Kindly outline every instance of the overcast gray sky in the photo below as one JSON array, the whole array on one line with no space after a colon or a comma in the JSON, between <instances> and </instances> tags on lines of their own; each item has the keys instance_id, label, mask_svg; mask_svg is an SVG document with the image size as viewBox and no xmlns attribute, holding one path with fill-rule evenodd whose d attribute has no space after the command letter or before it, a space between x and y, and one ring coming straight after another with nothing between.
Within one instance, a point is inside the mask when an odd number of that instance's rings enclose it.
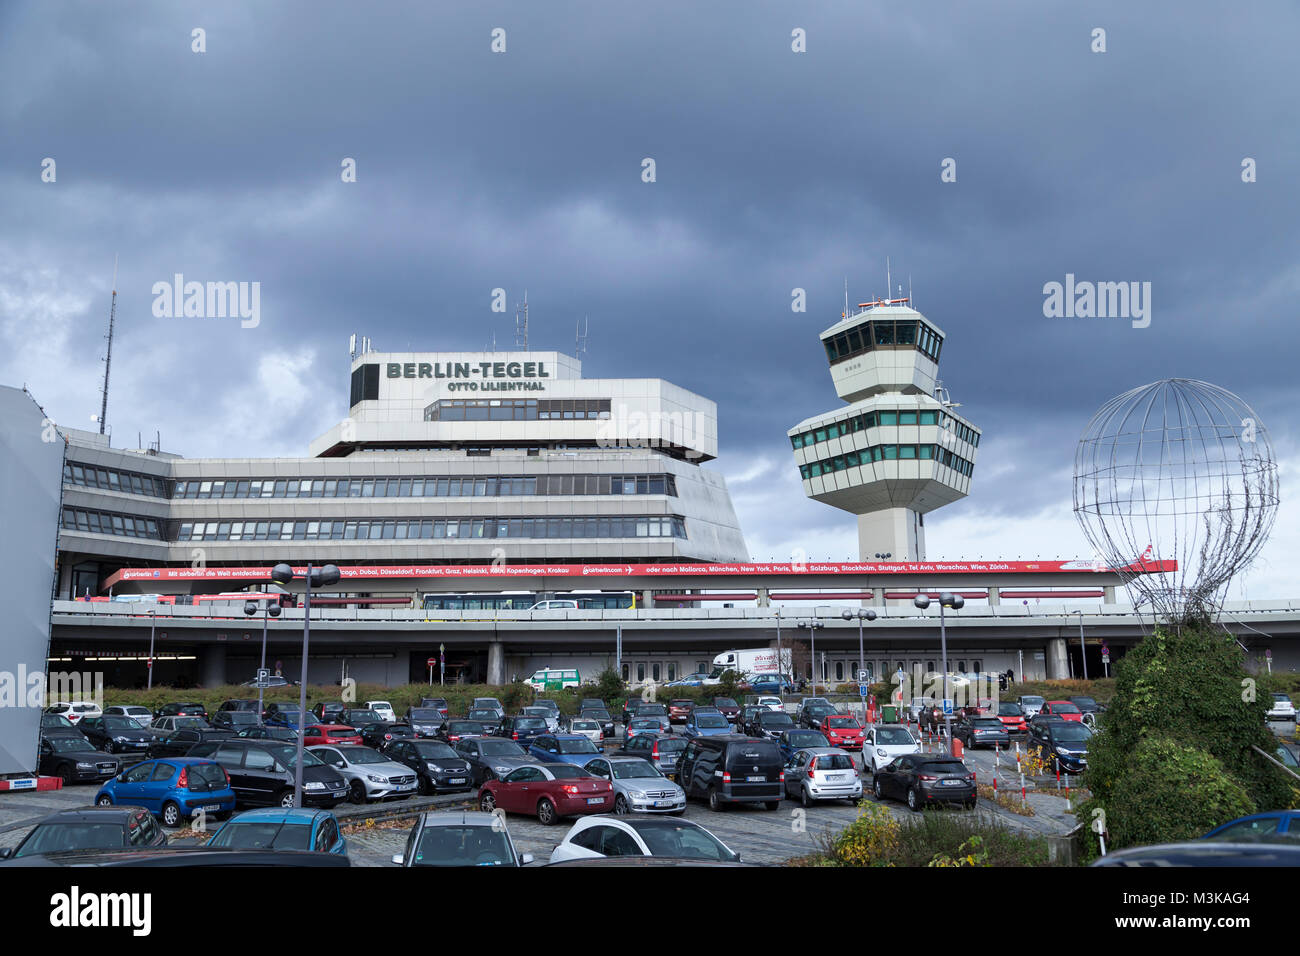
<instances>
[{"instance_id":1,"label":"overcast gray sky","mask_svg":"<svg viewBox=\"0 0 1300 956\"><path fill-rule=\"evenodd\" d=\"M6 3L0 11L0 382L28 386L58 423L86 428L97 410L113 257L121 254L110 419L119 446L160 429L165 448L188 456L303 455L311 438L347 414L348 334L369 334L379 349L462 350L512 342L513 315L490 312L491 289L504 288L512 305L528 289L533 347L572 350L575 318L590 316L587 376L665 378L719 402L721 458L754 558L846 557L857 551L853 518L803 498L785 429L837 404L817 334L840 316L845 278L854 301L885 293L885 256L920 310L948 334L940 376L984 435L971 496L928 521L930 556L1086 555L1069 509L1073 446L1092 412L1110 395L1167 375L1206 379L1238 393L1259 412L1283 461L1283 507L1265 560L1231 597L1294 594L1285 557L1300 546L1300 524L1286 499L1297 462L1294 302L1297 294L1297 9L1279 0L1215 9L1173 2L1111 3L610 2L214 3ZM189 279L261 282L261 324L153 317L151 286L180 272ZM1043 283L1078 279L1152 283L1152 321L1044 318ZM793 288L807 289L807 313L790 311ZM343 158L356 159L357 182L340 181ZM491 52L493 28L505 29L506 52ZM643 158L656 160L656 182L642 182ZM792 51L792 30L806 31L806 53ZM1242 182L1243 159L1256 162L1257 182ZM1106 53L1092 52L1094 28L1105 29ZM956 182L940 181L944 159L955 160ZM194 28L205 30L206 53L192 52ZM42 181L44 159L55 160L56 181Z\"/></svg>"}]
</instances>

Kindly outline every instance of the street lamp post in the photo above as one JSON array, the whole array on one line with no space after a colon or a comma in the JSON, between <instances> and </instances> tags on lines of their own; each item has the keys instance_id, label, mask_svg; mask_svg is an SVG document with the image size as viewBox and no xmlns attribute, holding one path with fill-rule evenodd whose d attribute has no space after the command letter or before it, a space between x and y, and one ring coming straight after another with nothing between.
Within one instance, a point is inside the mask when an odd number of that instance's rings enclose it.
<instances>
[{"instance_id":1,"label":"street lamp post","mask_svg":"<svg viewBox=\"0 0 1300 956\"><path fill-rule=\"evenodd\" d=\"M266 654L269 617L279 617L281 613L278 594L274 596L277 603L271 604L268 598L258 598L264 602L264 620L261 651L261 661L258 674L259 694L258 701L259 705L258 712L260 721L264 705L264 673L266 669ZM257 605L253 599L245 602L244 611L246 615L251 616L256 613Z\"/></svg>"},{"instance_id":2,"label":"street lamp post","mask_svg":"<svg viewBox=\"0 0 1300 956\"><path fill-rule=\"evenodd\" d=\"M939 598L940 612L941 651L943 674L943 692L945 727L949 752L952 753L951 707L949 703L949 672L946 648L946 630L944 608L950 608L957 610L964 606L964 599L961 595L943 591ZM919 609L926 609L930 603L930 597L924 593L915 595L914 604Z\"/></svg>"},{"instance_id":3,"label":"street lamp post","mask_svg":"<svg viewBox=\"0 0 1300 956\"><path fill-rule=\"evenodd\" d=\"M310 597L313 584L319 587L335 584L340 578L339 569L331 563L315 570L309 561L303 579L305 584L304 601L304 621L300 686L300 703L297 733L294 803L295 807L302 808L303 778L303 745L308 667L310 616ZM291 565L282 563L274 566L271 573L272 581L285 586L297 577Z\"/></svg>"},{"instance_id":4,"label":"street lamp post","mask_svg":"<svg viewBox=\"0 0 1300 956\"><path fill-rule=\"evenodd\" d=\"M859 680L862 680L862 675L865 671L865 663L863 629L863 621L874 621L877 616L874 610L861 608L854 610L846 609L842 611L841 616L845 621L851 621L856 618L859 626Z\"/></svg>"},{"instance_id":5,"label":"street lamp post","mask_svg":"<svg viewBox=\"0 0 1300 956\"><path fill-rule=\"evenodd\" d=\"M798 626L800 629L807 628L810 634L810 658L813 681L813 696L817 696L817 689L818 685L817 676L817 663L815 645L815 634L816 630L825 626L823 622L815 620L799 622Z\"/></svg>"},{"instance_id":6,"label":"street lamp post","mask_svg":"<svg viewBox=\"0 0 1300 956\"><path fill-rule=\"evenodd\" d=\"M1079 614L1080 643L1083 677L1084 681L1088 679L1086 656L1086 649L1084 637L1083 614L1082 610L1071 611L1071 614Z\"/></svg>"},{"instance_id":7,"label":"street lamp post","mask_svg":"<svg viewBox=\"0 0 1300 956\"><path fill-rule=\"evenodd\" d=\"M156 620L156 610L151 608L149 612L151 623L150 647L147 670L147 688L152 689L152 681L154 661L155 636Z\"/></svg>"}]
</instances>

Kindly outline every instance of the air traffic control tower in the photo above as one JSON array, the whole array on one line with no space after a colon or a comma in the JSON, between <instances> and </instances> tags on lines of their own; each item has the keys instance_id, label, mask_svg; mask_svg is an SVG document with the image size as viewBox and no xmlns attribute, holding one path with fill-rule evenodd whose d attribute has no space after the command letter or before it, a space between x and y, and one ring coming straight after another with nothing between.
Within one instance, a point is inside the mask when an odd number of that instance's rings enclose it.
<instances>
[{"instance_id":1,"label":"air traffic control tower","mask_svg":"<svg viewBox=\"0 0 1300 956\"><path fill-rule=\"evenodd\" d=\"M807 496L858 516L860 559L870 560L887 555L896 562L925 560L924 515L968 495L981 432L956 412L937 376L945 334L909 304L906 298L860 303L856 312L849 312L820 335L837 393L847 406L805 420L788 431Z\"/></svg>"}]
</instances>

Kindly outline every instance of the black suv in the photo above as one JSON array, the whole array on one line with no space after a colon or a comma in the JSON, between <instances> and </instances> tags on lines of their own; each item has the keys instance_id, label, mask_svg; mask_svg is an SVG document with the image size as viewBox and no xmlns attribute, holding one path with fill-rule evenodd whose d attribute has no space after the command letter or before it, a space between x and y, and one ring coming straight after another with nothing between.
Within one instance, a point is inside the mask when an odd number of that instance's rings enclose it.
<instances>
[{"instance_id":1,"label":"black suv","mask_svg":"<svg viewBox=\"0 0 1300 956\"><path fill-rule=\"evenodd\" d=\"M773 711L769 709L764 709L751 720L749 731L754 737L765 737L773 739L779 739L783 733L798 728L791 716L783 711Z\"/></svg>"},{"instance_id":2,"label":"black suv","mask_svg":"<svg viewBox=\"0 0 1300 956\"><path fill-rule=\"evenodd\" d=\"M117 716L84 717L77 726L80 731L91 745L108 753L143 753L149 747L154 735L130 718Z\"/></svg>"},{"instance_id":3,"label":"black suv","mask_svg":"<svg viewBox=\"0 0 1300 956\"><path fill-rule=\"evenodd\" d=\"M416 736L423 737L433 737L437 735L439 729L445 721L441 711L435 707L409 707L405 715L405 722L409 725Z\"/></svg>"},{"instance_id":4,"label":"black suv","mask_svg":"<svg viewBox=\"0 0 1300 956\"><path fill-rule=\"evenodd\" d=\"M1061 720L1057 721L1035 720L1030 724L1030 734L1026 746L1031 752L1037 750L1043 758L1053 765L1059 760L1060 769L1068 773L1079 773L1087 768L1087 750L1094 731L1081 722Z\"/></svg>"},{"instance_id":5,"label":"black suv","mask_svg":"<svg viewBox=\"0 0 1300 956\"><path fill-rule=\"evenodd\" d=\"M234 736L233 731L208 728L182 728L161 734L152 739L145 756L152 758L186 756L197 745L208 741L223 740Z\"/></svg>"},{"instance_id":6,"label":"black suv","mask_svg":"<svg viewBox=\"0 0 1300 956\"><path fill-rule=\"evenodd\" d=\"M292 808L294 800L296 747L293 743L233 737L222 740L210 740L199 743L190 750L189 756L209 758L220 764L228 773L239 805L275 805ZM348 792L348 785L342 776L309 749L303 752L303 805L330 809L343 800Z\"/></svg>"},{"instance_id":7,"label":"black suv","mask_svg":"<svg viewBox=\"0 0 1300 956\"><path fill-rule=\"evenodd\" d=\"M214 729L225 730L234 733L249 728L261 725L261 719L256 710L230 709L232 710L219 710L212 718L211 723Z\"/></svg>"},{"instance_id":8,"label":"black suv","mask_svg":"<svg viewBox=\"0 0 1300 956\"><path fill-rule=\"evenodd\" d=\"M707 798L711 810L720 811L729 803L763 803L767 810L777 810L784 795L782 778L784 763L776 742L731 734L690 739L677 764L677 781L688 797Z\"/></svg>"}]
</instances>

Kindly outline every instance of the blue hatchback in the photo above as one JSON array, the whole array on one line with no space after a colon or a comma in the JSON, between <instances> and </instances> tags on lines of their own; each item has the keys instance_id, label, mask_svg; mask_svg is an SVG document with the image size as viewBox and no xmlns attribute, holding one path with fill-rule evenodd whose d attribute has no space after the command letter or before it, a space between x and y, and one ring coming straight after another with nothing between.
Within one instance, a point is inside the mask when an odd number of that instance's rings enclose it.
<instances>
[{"instance_id":1,"label":"blue hatchback","mask_svg":"<svg viewBox=\"0 0 1300 956\"><path fill-rule=\"evenodd\" d=\"M528 750L529 754L545 762L562 762L582 767L595 756L603 753L586 736L574 734L546 734L536 737Z\"/></svg>"},{"instance_id":2,"label":"blue hatchback","mask_svg":"<svg viewBox=\"0 0 1300 956\"><path fill-rule=\"evenodd\" d=\"M147 760L136 764L104 784L96 795L96 804L102 806L119 805L144 807L157 816L165 826L174 827L201 811L205 817L232 813L235 808L235 795L228 775L221 765L209 759L186 757Z\"/></svg>"},{"instance_id":3,"label":"blue hatchback","mask_svg":"<svg viewBox=\"0 0 1300 956\"><path fill-rule=\"evenodd\" d=\"M1230 821L1206 833L1201 839L1234 842L1300 842L1300 810L1281 810L1250 815Z\"/></svg>"},{"instance_id":4,"label":"blue hatchback","mask_svg":"<svg viewBox=\"0 0 1300 956\"><path fill-rule=\"evenodd\" d=\"M735 732L730 723L720 711L714 710L706 710L698 707L693 709L687 718L682 733L684 737L691 738L731 734Z\"/></svg>"},{"instance_id":5,"label":"blue hatchback","mask_svg":"<svg viewBox=\"0 0 1300 956\"><path fill-rule=\"evenodd\" d=\"M312 851L343 855L347 854L347 843L341 832L339 821L333 813L324 809L274 807L249 810L234 816L212 835L207 847Z\"/></svg>"}]
</instances>

